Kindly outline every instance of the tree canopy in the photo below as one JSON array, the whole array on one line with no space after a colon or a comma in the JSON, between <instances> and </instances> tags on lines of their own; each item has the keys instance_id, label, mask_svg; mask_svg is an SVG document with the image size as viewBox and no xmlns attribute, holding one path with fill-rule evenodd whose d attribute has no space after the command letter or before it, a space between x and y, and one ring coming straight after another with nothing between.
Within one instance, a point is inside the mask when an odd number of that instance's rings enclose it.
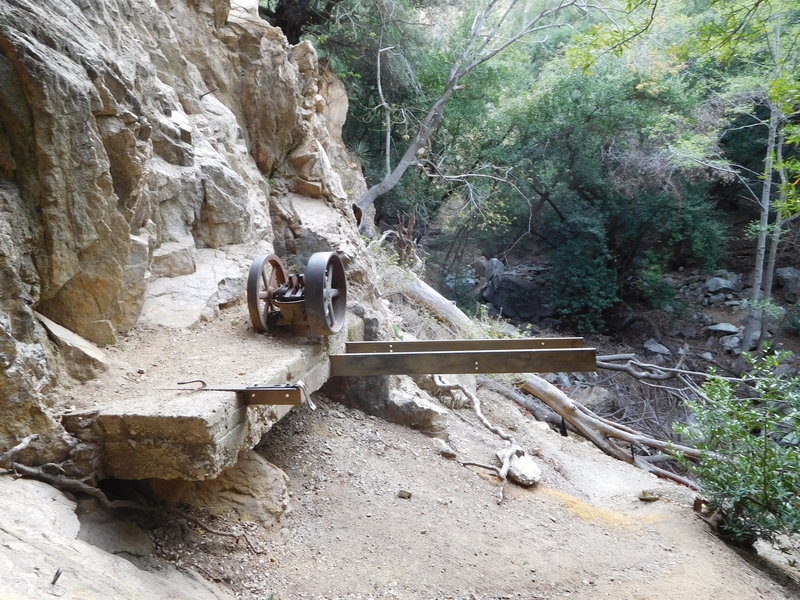
<instances>
[{"instance_id":1,"label":"tree canopy","mask_svg":"<svg viewBox=\"0 0 800 600\"><path fill-rule=\"evenodd\" d=\"M378 220L388 227L402 214L415 213L418 233L436 232L426 240L449 273L464 272L477 253L504 257L522 248L549 261L553 290L549 302L565 321L580 328L603 328L630 297L661 303L647 277L670 265L714 266L730 224L724 210L741 205L754 216L758 250L756 271L768 287L781 234L797 209L798 158L798 41L800 10L789 0L645 0L591 3L574 0L486 0L477 4L445 0L342 0L293 4L307 8L302 34L313 40L349 87L352 107L344 135L363 166L370 188L365 197L352 199L362 208L376 206ZM282 2L262 2L275 15Z\"/></svg>"}]
</instances>

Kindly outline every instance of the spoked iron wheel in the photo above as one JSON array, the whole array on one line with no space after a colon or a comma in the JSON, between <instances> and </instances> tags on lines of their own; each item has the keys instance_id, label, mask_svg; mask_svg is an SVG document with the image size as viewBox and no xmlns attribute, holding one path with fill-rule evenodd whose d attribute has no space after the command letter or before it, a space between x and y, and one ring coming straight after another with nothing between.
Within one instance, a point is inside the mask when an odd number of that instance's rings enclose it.
<instances>
[{"instance_id":1,"label":"spoked iron wheel","mask_svg":"<svg viewBox=\"0 0 800 600\"><path fill-rule=\"evenodd\" d=\"M340 331L346 319L346 279L343 263L337 254L333 252L321 252L311 255L304 275L305 283L305 296L306 312L310 327L316 335L331 335Z\"/></svg>"},{"instance_id":2,"label":"spoked iron wheel","mask_svg":"<svg viewBox=\"0 0 800 600\"><path fill-rule=\"evenodd\" d=\"M287 274L284 264L276 254L257 256L252 263L249 271L247 283L247 300L250 319L255 329L260 332L266 332L268 325L268 314L273 310L277 310L272 303L274 292L287 281Z\"/></svg>"}]
</instances>

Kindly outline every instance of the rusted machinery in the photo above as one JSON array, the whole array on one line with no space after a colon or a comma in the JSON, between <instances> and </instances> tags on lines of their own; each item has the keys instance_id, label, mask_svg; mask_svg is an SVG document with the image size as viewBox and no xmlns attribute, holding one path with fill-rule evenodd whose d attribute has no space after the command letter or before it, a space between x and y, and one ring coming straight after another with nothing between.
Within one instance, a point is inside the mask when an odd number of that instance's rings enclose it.
<instances>
[{"instance_id":1,"label":"rusted machinery","mask_svg":"<svg viewBox=\"0 0 800 600\"><path fill-rule=\"evenodd\" d=\"M319 252L312 255L303 274L288 274L283 261L275 254L258 256L251 264L247 281L247 301L250 318L255 329L260 332L274 331L276 327L307 327L313 335L331 335L339 332L345 321L347 294L344 266L339 256L333 252Z\"/></svg>"},{"instance_id":2,"label":"rusted machinery","mask_svg":"<svg viewBox=\"0 0 800 600\"><path fill-rule=\"evenodd\" d=\"M330 354L331 376L353 376L407 374L471 374L539 372L577 372L594 371L596 367L595 349L584 347L582 337L565 338L470 339L454 340L355 342L346 343L346 354Z\"/></svg>"},{"instance_id":3,"label":"rusted machinery","mask_svg":"<svg viewBox=\"0 0 800 600\"><path fill-rule=\"evenodd\" d=\"M330 376L359 376L405 374L459 374L543 372L583 372L596 370L596 354L594 348L586 348L581 337L561 338L479 339L412 341L349 342L345 354L330 354ZM251 264L247 282L248 309L253 326L258 332L270 332L279 327L303 328L318 336L332 335L342 330L346 316L347 286L342 261L335 252L320 252L312 255L303 274L288 274L282 260L275 254L258 256ZM301 383L279 386L264 386L209 388L203 383L202 389L235 391L248 404L301 404L306 394Z\"/></svg>"}]
</instances>

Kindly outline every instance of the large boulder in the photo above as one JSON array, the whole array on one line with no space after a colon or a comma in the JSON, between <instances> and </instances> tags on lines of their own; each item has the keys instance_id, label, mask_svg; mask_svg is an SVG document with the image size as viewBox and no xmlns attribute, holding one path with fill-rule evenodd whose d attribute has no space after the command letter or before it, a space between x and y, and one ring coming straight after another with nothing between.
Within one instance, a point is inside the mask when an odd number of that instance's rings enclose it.
<instances>
[{"instance_id":1,"label":"large boulder","mask_svg":"<svg viewBox=\"0 0 800 600\"><path fill-rule=\"evenodd\" d=\"M448 411L436 402L428 393L416 386L408 376L398 375L389 376L339 377L329 380L322 392L341 399L349 405L368 413L398 424L418 429L431 435L440 436L446 434Z\"/></svg>"},{"instance_id":2,"label":"large boulder","mask_svg":"<svg viewBox=\"0 0 800 600\"><path fill-rule=\"evenodd\" d=\"M797 302L800 295L800 270L793 267L778 268L775 272L775 277L776 281L783 289L784 298L789 302Z\"/></svg>"}]
</instances>

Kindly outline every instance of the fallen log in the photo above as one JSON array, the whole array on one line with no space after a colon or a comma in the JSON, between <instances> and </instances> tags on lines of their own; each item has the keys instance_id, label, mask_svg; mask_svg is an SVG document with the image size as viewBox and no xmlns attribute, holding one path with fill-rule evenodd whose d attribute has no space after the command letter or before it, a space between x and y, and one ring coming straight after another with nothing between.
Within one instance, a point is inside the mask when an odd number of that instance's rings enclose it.
<instances>
[{"instance_id":1,"label":"fallen log","mask_svg":"<svg viewBox=\"0 0 800 600\"><path fill-rule=\"evenodd\" d=\"M680 454L696 461L702 455L700 450L653 438L624 425L618 424L599 416L567 396L564 392L537 375L528 373L523 375L522 389L539 399L561 418L583 436L604 452L609 455L662 477L670 479L694 489L698 487L694 482L662 468L647 460L647 453L651 451L671 455ZM446 299L434 289L420 280L414 273L404 271L403 276L392 278L400 284L386 292L401 294L422 306L451 327L455 335L474 336L478 326L452 302ZM650 376L655 379L666 379L685 372L679 369L661 368ZM613 365L610 361L605 363L615 369L634 370L629 365ZM610 360L628 359L628 357L611 355ZM640 367L655 367L655 365L634 364ZM633 448L638 448L644 455L635 454Z\"/></svg>"}]
</instances>

